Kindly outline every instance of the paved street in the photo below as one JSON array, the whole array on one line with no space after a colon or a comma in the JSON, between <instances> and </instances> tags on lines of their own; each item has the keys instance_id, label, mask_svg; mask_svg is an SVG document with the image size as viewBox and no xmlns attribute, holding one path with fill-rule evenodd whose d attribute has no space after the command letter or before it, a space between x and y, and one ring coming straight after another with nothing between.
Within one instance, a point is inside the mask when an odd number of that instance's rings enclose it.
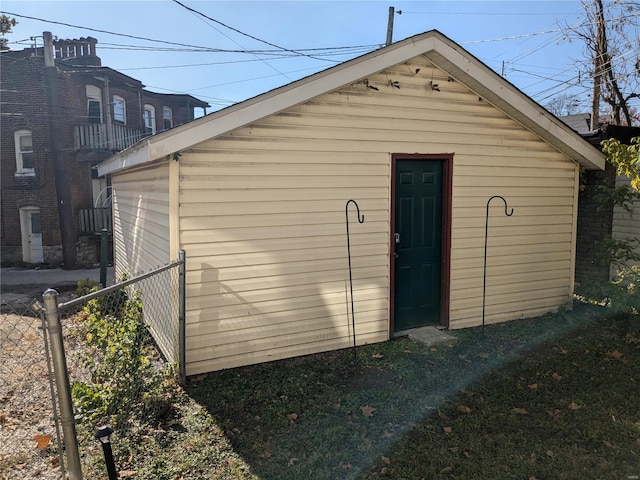
<instances>
[{"instance_id":1,"label":"paved street","mask_svg":"<svg viewBox=\"0 0 640 480\"><path fill-rule=\"evenodd\" d=\"M62 292L74 291L78 281L88 279L97 283L100 279L100 268L71 270L55 269L31 269L15 267L0 268L0 294L2 302L6 303L27 297L31 298L40 297L45 290L52 288ZM113 284L114 272L113 266L107 269L107 285Z\"/></svg>"}]
</instances>

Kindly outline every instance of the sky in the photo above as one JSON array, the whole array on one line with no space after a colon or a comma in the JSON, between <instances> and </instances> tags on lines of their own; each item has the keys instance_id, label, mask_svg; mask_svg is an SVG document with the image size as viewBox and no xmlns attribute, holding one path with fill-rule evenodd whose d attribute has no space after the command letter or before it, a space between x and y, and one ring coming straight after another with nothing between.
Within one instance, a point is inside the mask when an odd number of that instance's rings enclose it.
<instances>
[{"instance_id":1,"label":"sky","mask_svg":"<svg viewBox=\"0 0 640 480\"><path fill-rule=\"evenodd\" d=\"M164 93L188 93L209 103L208 113L252 97L384 46L386 39L390 7L394 7L393 22L393 42L436 28L543 105L559 94L575 95L581 111L588 112L591 104L588 74L590 63L580 40L569 42L563 32L564 27L578 25L586 20L580 1L430 1L412 2L371 0L367 1L269 1L148 0L142 1L120 0L70 1L2 0L0 10L19 21L8 38L11 49L22 49L33 44L42 45L42 32L49 31L60 40L92 36L98 39L97 51L103 65L113 68L141 81L148 90Z\"/></svg>"}]
</instances>

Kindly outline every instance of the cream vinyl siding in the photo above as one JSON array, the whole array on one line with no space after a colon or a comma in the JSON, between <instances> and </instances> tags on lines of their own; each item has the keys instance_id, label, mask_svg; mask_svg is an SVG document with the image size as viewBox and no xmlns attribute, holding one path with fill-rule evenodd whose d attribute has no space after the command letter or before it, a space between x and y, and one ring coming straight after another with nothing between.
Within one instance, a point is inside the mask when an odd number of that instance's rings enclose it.
<instances>
[{"instance_id":1,"label":"cream vinyl siding","mask_svg":"<svg viewBox=\"0 0 640 480\"><path fill-rule=\"evenodd\" d=\"M117 278L124 274L130 278L138 274L148 272L175 259L170 257L169 214L169 163L165 162L142 169L127 171L112 177L114 220L114 250ZM138 290L142 296L144 320L149 326L156 341L166 358L173 362L178 360L178 306L176 277L169 272L165 272L158 277L136 283L129 292L131 296ZM172 292L166 288L167 282L175 284Z\"/></svg>"},{"instance_id":2,"label":"cream vinyl siding","mask_svg":"<svg viewBox=\"0 0 640 480\"><path fill-rule=\"evenodd\" d=\"M130 275L147 271L170 262L169 227L169 163L165 162L148 167L122 172L112 178L114 220L114 246L116 269L117 274L126 273Z\"/></svg>"},{"instance_id":3,"label":"cream vinyl siding","mask_svg":"<svg viewBox=\"0 0 640 480\"><path fill-rule=\"evenodd\" d=\"M492 202L487 277L487 322L494 322L537 315L567 303L572 291L575 233L577 164L420 57L181 152L179 164L179 243L187 252L187 375L344 347L352 343L344 207L349 198L357 201L366 221L359 225L353 205L349 209L357 344L389 339L390 271L389 263L391 159L393 153L454 154L450 324L453 329L481 323L485 205L491 195L503 195L515 210L513 217L505 217L502 203ZM436 83L440 91L430 89Z\"/></svg>"}]
</instances>

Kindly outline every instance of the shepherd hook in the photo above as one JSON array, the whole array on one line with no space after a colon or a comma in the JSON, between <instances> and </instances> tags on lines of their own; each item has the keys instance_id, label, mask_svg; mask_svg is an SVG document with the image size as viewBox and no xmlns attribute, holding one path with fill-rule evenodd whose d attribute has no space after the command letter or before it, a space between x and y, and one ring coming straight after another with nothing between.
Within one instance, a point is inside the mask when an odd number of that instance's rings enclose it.
<instances>
[{"instance_id":1,"label":"shepherd hook","mask_svg":"<svg viewBox=\"0 0 640 480\"><path fill-rule=\"evenodd\" d=\"M353 342L353 347L354 361L357 357L356 346L355 319L354 314L353 287L352 284L352 270L351 261L350 244L349 221L349 214L348 212L349 204L352 203L356 206L358 222L363 224L364 220L364 215L361 215L359 207L356 201L351 199L346 202L345 209L346 229L347 239L348 259L349 273L350 289L351 311L352 322Z\"/></svg>"},{"instance_id":2,"label":"shepherd hook","mask_svg":"<svg viewBox=\"0 0 640 480\"><path fill-rule=\"evenodd\" d=\"M501 199L504 203L505 215L508 216L513 216L513 207L509 213L508 209L507 202L504 197L499 195L495 195L490 197L486 205L485 237L484 248L484 260L483 283L482 315L482 334L484 334L485 322L485 309L486 287L487 256L488 223L489 217L489 206L491 201L495 198Z\"/></svg>"}]
</instances>

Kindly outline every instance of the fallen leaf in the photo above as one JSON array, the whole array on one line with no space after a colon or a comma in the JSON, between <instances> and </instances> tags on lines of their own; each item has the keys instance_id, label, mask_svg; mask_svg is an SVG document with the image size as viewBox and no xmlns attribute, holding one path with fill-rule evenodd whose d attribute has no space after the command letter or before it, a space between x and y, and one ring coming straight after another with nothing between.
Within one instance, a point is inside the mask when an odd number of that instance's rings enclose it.
<instances>
[{"instance_id":1,"label":"fallen leaf","mask_svg":"<svg viewBox=\"0 0 640 480\"><path fill-rule=\"evenodd\" d=\"M603 440L603 444L608 447L610 448L614 448L613 444L610 444L612 443L606 440Z\"/></svg>"},{"instance_id":2,"label":"fallen leaf","mask_svg":"<svg viewBox=\"0 0 640 480\"><path fill-rule=\"evenodd\" d=\"M372 358L376 359L380 359L384 358L384 355L380 354L374 354L373 353Z\"/></svg>"},{"instance_id":3,"label":"fallen leaf","mask_svg":"<svg viewBox=\"0 0 640 480\"><path fill-rule=\"evenodd\" d=\"M50 458L50 462L53 466L57 466L59 463L59 458L57 457L52 457Z\"/></svg>"},{"instance_id":4,"label":"fallen leaf","mask_svg":"<svg viewBox=\"0 0 640 480\"><path fill-rule=\"evenodd\" d=\"M459 447L453 447L449 449L452 453L453 451L454 453L459 451Z\"/></svg>"},{"instance_id":5,"label":"fallen leaf","mask_svg":"<svg viewBox=\"0 0 640 480\"><path fill-rule=\"evenodd\" d=\"M341 463L340 465L342 469L347 470L349 470L353 468L353 466L349 463Z\"/></svg>"},{"instance_id":6,"label":"fallen leaf","mask_svg":"<svg viewBox=\"0 0 640 480\"><path fill-rule=\"evenodd\" d=\"M377 409L373 407L369 406L362 406L361 409L363 415L369 417L373 415L373 411L374 413Z\"/></svg>"},{"instance_id":7,"label":"fallen leaf","mask_svg":"<svg viewBox=\"0 0 640 480\"><path fill-rule=\"evenodd\" d=\"M536 480L538 479L534 476L530 476L528 480Z\"/></svg>"},{"instance_id":8,"label":"fallen leaf","mask_svg":"<svg viewBox=\"0 0 640 480\"><path fill-rule=\"evenodd\" d=\"M389 457L381 456L382 461L387 465L388 465L392 462L391 461Z\"/></svg>"},{"instance_id":9,"label":"fallen leaf","mask_svg":"<svg viewBox=\"0 0 640 480\"><path fill-rule=\"evenodd\" d=\"M298 459L294 457L290 459L288 463L288 466L292 466L296 464L299 460L300 459Z\"/></svg>"},{"instance_id":10,"label":"fallen leaf","mask_svg":"<svg viewBox=\"0 0 640 480\"><path fill-rule=\"evenodd\" d=\"M42 435L36 434L34 438L37 444L37 449L42 450L46 449L50 442L52 437L49 435Z\"/></svg>"},{"instance_id":11,"label":"fallen leaf","mask_svg":"<svg viewBox=\"0 0 640 480\"><path fill-rule=\"evenodd\" d=\"M393 437L393 433L386 431L384 431L381 436L381 438L387 439L385 438L391 438Z\"/></svg>"},{"instance_id":12,"label":"fallen leaf","mask_svg":"<svg viewBox=\"0 0 640 480\"><path fill-rule=\"evenodd\" d=\"M463 454L466 458L469 458L470 457L470 453L468 451L464 451Z\"/></svg>"},{"instance_id":13,"label":"fallen leaf","mask_svg":"<svg viewBox=\"0 0 640 480\"><path fill-rule=\"evenodd\" d=\"M472 409L469 407L465 405L459 405L457 409L460 412L468 414L472 412Z\"/></svg>"},{"instance_id":14,"label":"fallen leaf","mask_svg":"<svg viewBox=\"0 0 640 480\"><path fill-rule=\"evenodd\" d=\"M137 475L137 471L131 470L127 470L123 471L120 471L119 473L119 477L122 478L128 478L133 477Z\"/></svg>"},{"instance_id":15,"label":"fallen leaf","mask_svg":"<svg viewBox=\"0 0 640 480\"><path fill-rule=\"evenodd\" d=\"M529 389L534 390L538 389L539 385L535 383L533 384L529 384L528 387Z\"/></svg>"},{"instance_id":16,"label":"fallen leaf","mask_svg":"<svg viewBox=\"0 0 640 480\"><path fill-rule=\"evenodd\" d=\"M615 351L607 352L607 356L608 356L615 359L621 359L624 355L620 352L617 350L613 350Z\"/></svg>"},{"instance_id":17,"label":"fallen leaf","mask_svg":"<svg viewBox=\"0 0 640 480\"><path fill-rule=\"evenodd\" d=\"M448 434L452 433L452 427L447 426L443 427L443 429L444 433Z\"/></svg>"},{"instance_id":18,"label":"fallen leaf","mask_svg":"<svg viewBox=\"0 0 640 480\"><path fill-rule=\"evenodd\" d=\"M573 411L577 410L581 408L579 405L574 402L571 402L571 404L569 404L568 409Z\"/></svg>"},{"instance_id":19,"label":"fallen leaf","mask_svg":"<svg viewBox=\"0 0 640 480\"><path fill-rule=\"evenodd\" d=\"M555 380L559 380L563 377L557 373L553 373L552 378Z\"/></svg>"},{"instance_id":20,"label":"fallen leaf","mask_svg":"<svg viewBox=\"0 0 640 480\"><path fill-rule=\"evenodd\" d=\"M412 353L412 351L410 350L406 349L401 352L405 353Z\"/></svg>"},{"instance_id":21,"label":"fallen leaf","mask_svg":"<svg viewBox=\"0 0 640 480\"><path fill-rule=\"evenodd\" d=\"M0 414L0 425L4 425L7 421L7 419L6 414L2 413L4 414Z\"/></svg>"},{"instance_id":22,"label":"fallen leaf","mask_svg":"<svg viewBox=\"0 0 640 480\"><path fill-rule=\"evenodd\" d=\"M485 359L489 358L490 355L487 353L483 353L485 352L478 354L478 357Z\"/></svg>"},{"instance_id":23,"label":"fallen leaf","mask_svg":"<svg viewBox=\"0 0 640 480\"><path fill-rule=\"evenodd\" d=\"M525 415L529 413L526 409L518 407L514 408L512 410L513 413Z\"/></svg>"},{"instance_id":24,"label":"fallen leaf","mask_svg":"<svg viewBox=\"0 0 640 480\"><path fill-rule=\"evenodd\" d=\"M442 474L451 472L453 469L453 467L449 466L444 468L439 472Z\"/></svg>"},{"instance_id":25,"label":"fallen leaf","mask_svg":"<svg viewBox=\"0 0 640 480\"><path fill-rule=\"evenodd\" d=\"M447 415L439 411L438 410L438 415L441 420L445 421L449 421L450 419Z\"/></svg>"},{"instance_id":26,"label":"fallen leaf","mask_svg":"<svg viewBox=\"0 0 640 480\"><path fill-rule=\"evenodd\" d=\"M297 413L294 412L287 415L287 416L290 420L295 421L298 417Z\"/></svg>"},{"instance_id":27,"label":"fallen leaf","mask_svg":"<svg viewBox=\"0 0 640 480\"><path fill-rule=\"evenodd\" d=\"M269 452L265 451L259 456L264 459L268 459L273 455Z\"/></svg>"},{"instance_id":28,"label":"fallen leaf","mask_svg":"<svg viewBox=\"0 0 640 480\"><path fill-rule=\"evenodd\" d=\"M192 381L198 382L202 381L206 379L206 375L204 374L200 374L202 375L198 375L193 378Z\"/></svg>"},{"instance_id":29,"label":"fallen leaf","mask_svg":"<svg viewBox=\"0 0 640 480\"><path fill-rule=\"evenodd\" d=\"M552 450L548 450L545 452L547 456L552 457L554 457L554 454Z\"/></svg>"},{"instance_id":30,"label":"fallen leaf","mask_svg":"<svg viewBox=\"0 0 640 480\"><path fill-rule=\"evenodd\" d=\"M386 476L388 472L388 466L387 468L386 466L381 468L380 473L384 476Z\"/></svg>"}]
</instances>

